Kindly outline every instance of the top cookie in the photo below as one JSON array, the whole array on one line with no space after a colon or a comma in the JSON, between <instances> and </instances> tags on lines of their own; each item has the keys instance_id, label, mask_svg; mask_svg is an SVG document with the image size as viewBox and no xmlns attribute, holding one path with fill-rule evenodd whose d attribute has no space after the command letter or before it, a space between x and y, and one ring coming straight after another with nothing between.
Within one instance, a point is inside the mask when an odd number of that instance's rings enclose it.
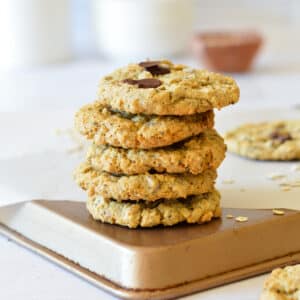
<instances>
[{"instance_id":1,"label":"top cookie","mask_svg":"<svg viewBox=\"0 0 300 300\"><path fill-rule=\"evenodd\" d=\"M296 300L300 300L300 264L295 266L289 266L282 269L279 268L274 270L265 282L264 286L264 290L260 299L263 300L277 300L275 299L282 300L287 299Z\"/></svg>"},{"instance_id":2,"label":"top cookie","mask_svg":"<svg viewBox=\"0 0 300 300\"><path fill-rule=\"evenodd\" d=\"M129 113L138 114L173 115L187 115L204 112L215 108L219 109L230 104L236 103L239 98L239 89L236 83L232 78L203 70L192 69L184 65L176 65L168 61L149 61L136 64L131 64L126 67L117 70L101 80L98 91L98 99L102 104L115 110L124 111Z\"/></svg>"},{"instance_id":3,"label":"top cookie","mask_svg":"<svg viewBox=\"0 0 300 300\"><path fill-rule=\"evenodd\" d=\"M237 154L251 158L261 160L291 160L300 159L300 120L287 120L285 121L280 121L266 122L254 124L246 124L229 132L225 136L225 141L228 147L228 150Z\"/></svg>"}]
</instances>

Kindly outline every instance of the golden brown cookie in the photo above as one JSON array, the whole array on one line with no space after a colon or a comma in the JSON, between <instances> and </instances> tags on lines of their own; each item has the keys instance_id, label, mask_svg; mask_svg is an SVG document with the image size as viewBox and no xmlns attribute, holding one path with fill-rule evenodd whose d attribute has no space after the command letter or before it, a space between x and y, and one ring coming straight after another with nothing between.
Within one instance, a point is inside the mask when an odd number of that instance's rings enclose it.
<instances>
[{"instance_id":1,"label":"golden brown cookie","mask_svg":"<svg viewBox=\"0 0 300 300\"><path fill-rule=\"evenodd\" d=\"M116 147L146 149L166 146L177 142L192 136L197 135L205 130L213 127L214 123L214 113L210 111L200 114L180 117L170 116L157 116L135 115L111 111L98 102L86 105L80 109L75 118L75 126L78 131L89 139L93 140L96 145L111 145Z\"/></svg>"},{"instance_id":2,"label":"golden brown cookie","mask_svg":"<svg viewBox=\"0 0 300 300\"><path fill-rule=\"evenodd\" d=\"M225 135L225 141L228 147L228 150L234 153L250 158L260 160L293 160L300 159L300 120L293 120L289 121L285 121L277 121L252 124L246 124L235 129L229 132Z\"/></svg>"},{"instance_id":3,"label":"golden brown cookie","mask_svg":"<svg viewBox=\"0 0 300 300\"><path fill-rule=\"evenodd\" d=\"M163 148L150 150L132 149L125 149L106 146L99 146L93 145L88 149L87 158L93 168L100 171L105 171L110 173L132 175L145 173L150 171L154 171L158 173L186 173L199 174L208 169L217 169L225 157L226 147L222 138L214 129L204 131L204 132L197 136L170 146Z\"/></svg>"},{"instance_id":4,"label":"golden brown cookie","mask_svg":"<svg viewBox=\"0 0 300 300\"><path fill-rule=\"evenodd\" d=\"M187 115L201 113L215 108L219 109L225 106L236 103L239 98L239 89L236 83L232 78L204 70L196 70L183 65L176 65L168 61L150 61L137 64L132 64L117 70L103 78L100 83L98 93L98 99L102 104L115 110L136 114L175 115Z\"/></svg>"},{"instance_id":5,"label":"golden brown cookie","mask_svg":"<svg viewBox=\"0 0 300 300\"><path fill-rule=\"evenodd\" d=\"M141 201L137 203L131 202L119 202L99 196L89 197L86 207L95 220L99 220L106 223L122 225L132 228L141 227L151 227L159 225L170 226L183 222L192 223L203 223L211 221L214 218L220 217L221 213L220 202L220 194L215 190L212 192L190 197L186 199L164 200L160 200L152 202Z\"/></svg>"},{"instance_id":6,"label":"golden brown cookie","mask_svg":"<svg viewBox=\"0 0 300 300\"><path fill-rule=\"evenodd\" d=\"M119 201L128 200L138 201L139 200L154 201L162 198L167 199L185 198L191 195L195 195L210 192L213 190L214 185L217 175L215 170L209 169L198 175L193 175L188 173L178 174L152 174L148 173L139 175L125 176L118 176L107 173L94 170L89 163L83 163L74 171L74 178L78 185L85 190L88 190L90 196L99 195L105 198L111 198Z\"/></svg>"}]
</instances>

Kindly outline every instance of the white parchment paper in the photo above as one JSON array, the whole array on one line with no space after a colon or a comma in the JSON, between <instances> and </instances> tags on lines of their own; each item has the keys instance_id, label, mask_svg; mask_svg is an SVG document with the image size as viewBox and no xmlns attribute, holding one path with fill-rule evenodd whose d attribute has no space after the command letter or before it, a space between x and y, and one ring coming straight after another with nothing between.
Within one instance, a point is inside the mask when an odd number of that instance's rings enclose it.
<instances>
[{"instance_id":1,"label":"white parchment paper","mask_svg":"<svg viewBox=\"0 0 300 300\"><path fill-rule=\"evenodd\" d=\"M59 111L59 112L26 114L6 113L0 113L0 136L1 140L0 159L0 206L37 199L85 201L85 193L78 188L72 179L72 173L74 169L84 158L85 154L80 143L66 128L72 128L74 111ZM286 176L285 180L289 181L300 180L300 172L293 170L297 162L261 162L245 159L234 155L228 154L219 171L217 186L222 195L222 206L236 208L286 208L300 210L300 187L285 191L281 189L277 181L268 179L269 174L278 173ZM279 119L300 119L300 111L290 109L261 111L241 111L233 107L216 114L217 128L221 133L242 123Z\"/></svg>"},{"instance_id":2,"label":"white parchment paper","mask_svg":"<svg viewBox=\"0 0 300 300\"><path fill-rule=\"evenodd\" d=\"M80 161L76 155L68 155L61 152L48 151L45 152L22 156L0 161L0 205L6 205L19 202L38 199L59 200L63 200L84 201L85 195L77 186L72 179L72 173L75 167Z\"/></svg>"},{"instance_id":3,"label":"white parchment paper","mask_svg":"<svg viewBox=\"0 0 300 300\"><path fill-rule=\"evenodd\" d=\"M38 199L85 201L85 194L76 185L72 179L72 173L74 169L84 158L85 154L83 150L81 140L72 131L74 112L68 110L66 111L38 112L32 113L0 113L0 138L1 142L0 153L0 206Z\"/></svg>"}]
</instances>

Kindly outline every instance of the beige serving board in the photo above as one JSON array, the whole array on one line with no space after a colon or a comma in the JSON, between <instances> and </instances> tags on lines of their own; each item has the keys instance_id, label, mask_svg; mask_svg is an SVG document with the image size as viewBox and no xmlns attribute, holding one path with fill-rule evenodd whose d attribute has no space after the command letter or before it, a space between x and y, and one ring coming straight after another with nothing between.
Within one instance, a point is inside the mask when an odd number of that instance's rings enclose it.
<instances>
[{"instance_id":1,"label":"beige serving board","mask_svg":"<svg viewBox=\"0 0 300 300\"><path fill-rule=\"evenodd\" d=\"M214 287L269 271L275 267L300 262L300 212L288 211L282 216L273 215L271 210L224 209L223 218L204 225L180 225L170 228L163 228L130 230L126 228L96 222L87 213L83 203L60 201L55 202L45 201L34 201L0 209L0 231L13 240L56 263L104 290L119 297L127 299L169 299ZM241 223L225 218L227 214L249 217L248 222Z\"/></svg>"}]
</instances>

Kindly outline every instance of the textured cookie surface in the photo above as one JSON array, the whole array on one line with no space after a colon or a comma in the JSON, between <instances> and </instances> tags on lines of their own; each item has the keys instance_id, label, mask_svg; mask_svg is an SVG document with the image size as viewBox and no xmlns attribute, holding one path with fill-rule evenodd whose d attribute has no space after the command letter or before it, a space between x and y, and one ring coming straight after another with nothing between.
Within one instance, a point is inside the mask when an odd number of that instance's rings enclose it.
<instances>
[{"instance_id":1,"label":"textured cookie surface","mask_svg":"<svg viewBox=\"0 0 300 300\"><path fill-rule=\"evenodd\" d=\"M188 173L178 174L150 174L148 173L140 175L125 176L118 176L103 172L96 171L87 163L83 163L74 171L74 177L79 186L85 190L88 190L90 196L95 194L107 198L112 198L119 201L126 200L139 200L154 201L162 198L167 199L185 198L191 195L195 195L205 193L212 191L215 181L217 175L215 170L211 170L209 169L198 175L193 175Z\"/></svg>"},{"instance_id":2,"label":"textured cookie surface","mask_svg":"<svg viewBox=\"0 0 300 300\"><path fill-rule=\"evenodd\" d=\"M271 274L266 280L264 285L264 289L260 300L300 300L300 264L295 266L289 266L282 269L279 268L274 270Z\"/></svg>"},{"instance_id":3,"label":"textured cookie surface","mask_svg":"<svg viewBox=\"0 0 300 300\"><path fill-rule=\"evenodd\" d=\"M197 136L168 147L150 150L126 149L112 147L92 145L88 150L87 159L93 168L97 170L117 174L128 174L126 175L142 174L153 170L159 173L165 172L168 173L186 173L199 174L208 169L215 169L219 167L225 156L226 147L222 138L218 135L216 131L211 129L204 132Z\"/></svg>"},{"instance_id":4,"label":"textured cookie surface","mask_svg":"<svg viewBox=\"0 0 300 300\"><path fill-rule=\"evenodd\" d=\"M228 147L228 150L237 154L251 158L261 160L291 160L300 159L300 120L296 120L292 121L285 121L267 122L255 124L247 124L227 133L225 136L225 141Z\"/></svg>"},{"instance_id":5,"label":"textured cookie surface","mask_svg":"<svg viewBox=\"0 0 300 300\"><path fill-rule=\"evenodd\" d=\"M220 204L220 194L215 190L212 192L203 194L196 196L192 196L186 199L165 200L159 200L154 202L150 202L141 201L137 203L127 202L119 202L99 196L91 197L88 199L87 206L88 211L90 212L94 219L111 224L117 224L130 227L130 228L143 227L151 227L159 225L170 226L183 222L192 223L203 223L211 221L213 218L220 217L221 213Z\"/></svg>"},{"instance_id":6,"label":"textured cookie surface","mask_svg":"<svg viewBox=\"0 0 300 300\"><path fill-rule=\"evenodd\" d=\"M98 98L104 105L113 109L135 114L176 115L185 115L199 113L233 104L239 100L239 88L232 78L203 70L195 70L183 65L175 65L168 61L161 61L159 62L148 63L133 64L117 70L111 74L103 78L100 82L98 93ZM165 71L159 72L162 68Z\"/></svg>"},{"instance_id":7,"label":"textured cookie surface","mask_svg":"<svg viewBox=\"0 0 300 300\"><path fill-rule=\"evenodd\" d=\"M117 147L146 149L165 146L169 145L198 134L209 128L212 128L214 124L214 113L210 111L204 113L188 116L177 117L173 116L157 116L135 115L113 112L104 107L98 102L86 105L76 114L75 121L75 126L77 130L98 145L111 145Z\"/></svg>"}]
</instances>

